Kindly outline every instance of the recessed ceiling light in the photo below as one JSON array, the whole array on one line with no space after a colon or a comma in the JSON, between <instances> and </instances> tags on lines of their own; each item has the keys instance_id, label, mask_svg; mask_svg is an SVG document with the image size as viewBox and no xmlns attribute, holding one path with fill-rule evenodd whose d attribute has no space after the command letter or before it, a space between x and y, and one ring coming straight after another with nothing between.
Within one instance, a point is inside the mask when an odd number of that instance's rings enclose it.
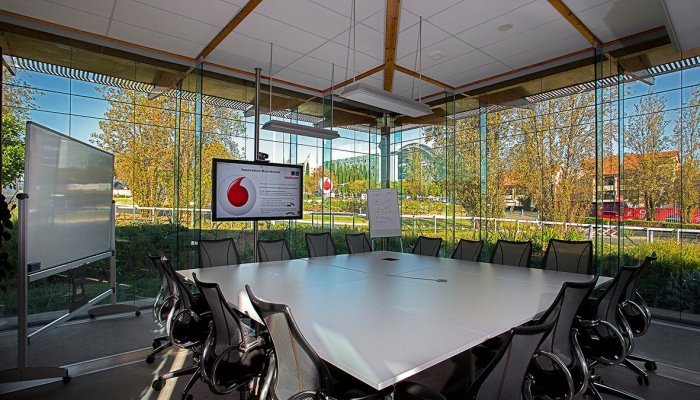
<instances>
[{"instance_id":1,"label":"recessed ceiling light","mask_svg":"<svg viewBox=\"0 0 700 400\"><path fill-rule=\"evenodd\" d=\"M445 53L439 50L437 50L428 54L428 58L429 58L432 60L439 60L444 58L445 57Z\"/></svg>"},{"instance_id":2,"label":"recessed ceiling light","mask_svg":"<svg viewBox=\"0 0 700 400\"><path fill-rule=\"evenodd\" d=\"M497 29L498 31L503 32L507 31L513 28L513 25L511 24L506 24L499 26Z\"/></svg>"}]
</instances>

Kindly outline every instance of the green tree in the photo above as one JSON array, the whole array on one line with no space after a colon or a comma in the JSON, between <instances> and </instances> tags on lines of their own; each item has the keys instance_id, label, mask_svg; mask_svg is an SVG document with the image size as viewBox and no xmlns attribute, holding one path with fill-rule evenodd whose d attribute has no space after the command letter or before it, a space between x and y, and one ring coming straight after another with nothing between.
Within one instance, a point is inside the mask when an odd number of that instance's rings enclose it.
<instances>
[{"instance_id":1,"label":"green tree","mask_svg":"<svg viewBox=\"0 0 700 400\"><path fill-rule=\"evenodd\" d=\"M175 98L163 95L149 100L146 94L129 90L107 87L99 90L110 105L105 114L105 120L99 123L100 131L92 134L93 140L97 145L115 154L115 176L131 189L135 204L146 207L157 206L173 206L188 207L190 202L201 201L201 205L205 207L211 203L211 158L241 158L234 138L243 134L244 127L237 112L226 108L207 105L207 111L202 118L201 153L201 177L196 175L195 163L197 148L195 129L195 103L183 100L180 105L180 113L176 113L177 105ZM197 193L195 183L201 178L201 192ZM175 187L175 172L179 178ZM175 194L177 188L177 200Z\"/></svg>"},{"instance_id":2,"label":"green tree","mask_svg":"<svg viewBox=\"0 0 700 400\"><path fill-rule=\"evenodd\" d=\"M627 200L637 204L643 204L647 212L647 218L653 219L655 215L655 209L672 201L672 194L678 161L672 154L664 153L669 150L670 140L665 131L669 122L664 115L666 104L665 98L654 94L652 88L647 95L639 98L634 106L634 115L629 119L624 128L625 146L630 151L625 158L625 196Z\"/></svg>"},{"instance_id":3,"label":"green tree","mask_svg":"<svg viewBox=\"0 0 700 400\"><path fill-rule=\"evenodd\" d=\"M682 173L680 179L676 180L677 184L676 193L681 193L683 220L687 222L692 222L695 212L700 209L700 89L694 87L691 91L690 98L684 108L675 121L674 130L675 142L681 151Z\"/></svg>"},{"instance_id":4,"label":"green tree","mask_svg":"<svg viewBox=\"0 0 700 400\"><path fill-rule=\"evenodd\" d=\"M29 118L29 110L37 108L36 101L37 91L29 86L28 83L12 75L3 67L2 116L2 182L1 186L9 185L14 188L24 172L25 134L26 123Z\"/></svg>"}]
</instances>

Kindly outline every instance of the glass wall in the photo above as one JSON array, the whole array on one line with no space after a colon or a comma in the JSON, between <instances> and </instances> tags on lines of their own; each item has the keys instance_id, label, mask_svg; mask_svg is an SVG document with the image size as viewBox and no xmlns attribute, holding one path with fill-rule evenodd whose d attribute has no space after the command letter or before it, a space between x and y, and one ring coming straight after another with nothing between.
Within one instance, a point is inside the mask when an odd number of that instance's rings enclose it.
<instances>
[{"instance_id":1,"label":"glass wall","mask_svg":"<svg viewBox=\"0 0 700 400\"><path fill-rule=\"evenodd\" d=\"M442 256L449 256L459 238L486 240L482 259L487 261L496 239L534 241L533 266L539 266L549 238L595 240L598 270L606 275L655 251L660 259L645 278L641 290L648 302L666 316L691 321L700 313L700 69L696 54L675 55L667 48L646 50L647 67L631 71L635 54L589 60L575 68L446 98L433 104L435 115L417 125L405 120L359 118L341 104L334 104L335 119L353 121L338 129L341 138L331 141L260 130L260 149L274 162L304 165L304 219L293 221L267 221L258 223L261 239L287 238L294 257L306 257L305 232L330 231L340 252L345 252L344 232L367 232L365 190L384 186L394 187L399 191L404 240L391 240L389 248L409 251L419 235L443 237ZM12 161L13 151L21 152L24 120L30 119L115 153L115 200L117 204L117 263L119 300L147 305L159 286L146 254L164 253L175 259L179 268L197 265L197 243L200 239L233 237L244 262L253 260L253 224L211 221L211 159L216 158L253 160L255 127L251 109L256 91L251 83L198 68L185 77L178 68L25 39L16 46L17 77L5 75L3 111L5 184L21 189L21 162ZM272 118L322 127L330 118L330 99L297 94L275 86L271 92L263 80L261 99L261 124ZM30 299L31 313L59 312L67 306L68 281L64 275L33 284ZM91 291L98 293L106 287L107 263L90 267ZM12 279L6 279L0 318L12 314L16 307ZM109 73L88 72L90 65L109 65ZM16 148L6 134L14 128Z\"/></svg>"}]
</instances>

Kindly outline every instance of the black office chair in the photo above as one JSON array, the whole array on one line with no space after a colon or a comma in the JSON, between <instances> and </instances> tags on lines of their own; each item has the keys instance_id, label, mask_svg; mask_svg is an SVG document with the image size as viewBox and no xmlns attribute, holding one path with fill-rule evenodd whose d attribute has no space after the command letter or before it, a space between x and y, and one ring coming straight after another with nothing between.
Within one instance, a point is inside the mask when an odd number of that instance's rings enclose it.
<instances>
[{"instance_id":1,"label":"black office chair","mask_svg":"<svg viewBox=\"0 0 700 400\"><path fill-rule=\"evenodd\" d=\"M200 361L204 343L209 333L209 324L211 320L211 313L205 300L199 295L194 295L184 281L177 273L167 258L163 256L161 262L168 277L174 284L176 300L171 315L166 324L170 337L170 341L174 346L191 351L193 362L191 366L159 375L152 383L153 390L160 391L163 387L167 379L188 375L192 375L182 393L182 399L192 399L188 394L190 389L199 378L201 373Z\"/></svg>"},{"instance_id":2,"label":"black office chair","mask_svg":"<svg viewBox=\"0 0 700 400\"><path fill-rule=\"evenodd\" d=\"M267 354L263 338L256 338L239 316L237 312L231 308L216 283L201 283L193 273L193 279L201 294L207 302L212 318L209 335L205 343L201 359L199 372L213 393L221 395L230 393L236 390L240 391L240 399L250 398L249 383L261 377L266 369Z\"/></svg>"},{"instance_id":3,"label":"black office chair","mask_svg":"<svg viewBox=\"0 0 700 400\"><path fill-rule=\"evenodd\" d=\"M439 253L442 241L442 238L432 238L423 236L419 236L413 248L412 253L413 254L428 256L437 257Z\"/></svg>"},{"instance_id":4,"label":"black office chair","mask_svg":"<svg viewBox=\"0 0 700 400\"><path fill-rule=\"evenodd\" d=\"M456 247L451 256L452 259L457 259L467 261L479 261L484 242L480 240L476 241L460 239Z\"/></svg>"},{"instance_id":5,"label":"black office chair","mask_svg":"<svg viewBox=\"0 0 700 400\"><path fill-rule=\"evenodd\" d=\"M525 267L525 268L529 267L532 255L532 241L514 241L500 240L500 238L497 242L490 260L491 263L514 266Z\"/></svg>"},{"instance_id":6,"label":"black office chair","mask_svg":"<svg viewBox=\"0 0 700 400\"><path fill-rule=\"evenodd\" d=\"M258 240L257 247L258 245L258 255L260 263L261 262L288 260L292 258L291 252L288 243L286 239L279 239L277 240Z\"/></svg>"},{"instance_id":7,"label":"black office chair","mask_svg":"<svg viewBox=\"0 0 700 400\"><path fill-rule=\"evenodd\" d=\"M552 329L558 317L558 308L549 314L546 322L538 325L517 327L509 331L502 346L490 362L477 377L465 392L454 397L478 400L520 400L529 396L531 383L527 376L527 371L533 357L547 335ZM395 400L445 400L443 396L420 384L405 381L396 384Z\"/></svg>"},{"instance_id":8,"label":"black office chair","mask_svg":"<svg viewBox=\"0 0 700 400\"><path fill-rule=\"evenodd\" d=\"M323 399L327 396L349 400L354 399L363 400L380 399L392 392L391 388L380 391L367 392L365 388L361 385L351 388L344 387L341 393L337 393L338 387L334 387L334 379L325 364L302 335L287 305L270 303L257 298L252 292L250 287L246 284L245 288L253 308L263 321L271 342L272 355L266 380L271 379L269 387L270 394L269 398L282 400ZM266 393L262 393L260 398L267 398Z\"/></svg>"},{"instance_id":9,"label":"black office chair","mask_svg":"<svg viewBox=\"0 0 700 400\"><path fill-rule=\"evenodd\" d=\"M336 255L336 247L331 238L331 234L327 232L321 233L306 233L305 235L309 257L316 257Z\"/></svg>"},{"instance_id":10,"label":"black office chair","mask_svg":"<svg viewBox=\"0 0 700 400\"><path fill-rule=\"evenodd\" d=\"M234 265L240 264L240 256L232 238L225 238L227 239L209 240L199 240L199 256L200 268L213 267L219 266Z\"/></svg>"},{"instance_id":11,"label":"black office chair","mask_svg":"<svg viewBox=\"0 0 700 400\"><path fill-rule=\"evenodd\" d=\"M657 257L655 252L644 260L636 271L622 298L621 310L632 331L633 339L645 335L651 323L651 313L646 303L637 290L638 284L643 274ZM632 353L630 352L622 363L637 374L638 383L649 385L648 374L631 361L639 361L644 363L644 367L648 371L656 370L657 366L655 360L651 358Z\"/></svg>"},{"instance_id":12,"label":"black office chair","mask_svg":"<svg viewBox=\"0 0 700 400\"><path fill-rule=\"evenodd\" d=\"M149 254L148 257L158 272L161 279L161 287L153 307L154 320L162 327L166 327L166 333L167 334L155 337L152 344L153 349L146 358L146 362L150 364L154 361L157 354L172 346L170 339L170 334L167 330L168 326L167 321L172 315L173 310L176 300L175 294L176 290L172 281L166 273L160 256L154 256Z\"/></svg>"},{"instance_id":13,"label":"black office chair","mask_svg":"<svg viewBox=\"0 0 700 400\"><path fill-rule=\"evenodd\" d=\"M548 270L567 272L591 275L595 274L593 262L593 247L591 241L571 241L554 239L550 239L543 259L543 269Z\"/></svg>"},{"instance_id":14,"label":"black office chair","mask_svg":"<svg viewBox=\"0 0 700 400\"><path fill-rule=\"evenodd\" d=\"M583 353L589 361L590 367L598 363L605 365L617 365L623 363L625 359L632 349L633 333L622 312L624 306L623 297L629 285L640 267L636 266L622 266L614 278L599 296L586 302L580 311L581 320L578 321L580 332L580 342ZM621 397L634 400L640 400L640 397L628 392L604 384L595 377L590 382L589 393L597 399L601 400L600 390Z\"/></svg>"},{"instance_id":15,"label":"black office chair","mask_svg":"<svg viewBox=\"0 0 700 400\"><path fill-rule=\"evenodd\" d=\"M345 238L348 249L350 254L362 253L369 252L373 251L372 247L367 237L364 233L358 233L356 234L345 234Z\"/></svg>"},{"instance_id":16,"label":"black office chair","mask_svg":"<svg viewBox=\"0 0 700 400\"><path fill-rule=\"evenodd\" d=\"M528 373L532 381L531 391L535 398L558 399L569 399L574 395L581 395L588 389L589 375L588 365L578 342L579 331L574 325L577 319L577 312L593 291L597 281L597 276L589 282L565 282L552 305L537 321L546 321L551 313L558 309L559 315L554 327L545 338L530 366Z\"/></svg>"}]
</instances>

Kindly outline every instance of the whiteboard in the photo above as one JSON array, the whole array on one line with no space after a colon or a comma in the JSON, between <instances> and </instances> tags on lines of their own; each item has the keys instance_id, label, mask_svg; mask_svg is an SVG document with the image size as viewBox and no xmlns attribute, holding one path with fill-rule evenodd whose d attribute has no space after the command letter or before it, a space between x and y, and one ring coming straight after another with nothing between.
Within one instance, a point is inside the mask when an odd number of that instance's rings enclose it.
<instances>
[{"instance_id":1,"label":"whiteboard","mask_svg":"<svg viewBox=\"0 0 700 400\"><path fill-rule=\"evenodd\" d=\"M398 194L396 189L372 189L367 191L367 211L370 227L370 237L374 238L389 237L399 237L402 235L401 228L401 222L398 201Z\"/></svg>"},{"instance_id":2,"label":"whiteboard","mask_svg":"<svg viewBox=\"0 0 700 400\"><path fill-rule=\"evenodd\" d=\"M26 254L27 264L41 263L30 272L34 273L111 251L112 224L111 220L112 192L114 172L114 158L111 154L32 122L27 122L25 155L25 191L29 197L27 201Z\"/></svg>"}]
</instances>

